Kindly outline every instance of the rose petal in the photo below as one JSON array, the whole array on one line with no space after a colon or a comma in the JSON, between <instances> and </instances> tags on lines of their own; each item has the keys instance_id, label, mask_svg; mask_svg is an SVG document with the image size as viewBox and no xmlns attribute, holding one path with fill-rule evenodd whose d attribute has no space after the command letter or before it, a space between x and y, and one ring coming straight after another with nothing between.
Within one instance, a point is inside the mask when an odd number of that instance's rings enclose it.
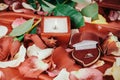
<instances>
[{"instance_id":1,"label":"rose petal","mask_svg":"<svg viewBox=\"0 0 120 80\"><path fill-rule=\"evenodd\" d=\"M104 75L112 75L114 79L115 80L120 80L120 75L119 77L120 72L120 68L119 64L120 66L119 61L120 58L118 58L117 57L116 62L114 62L113 66L109 68L105 71Z\"/></svg>"},{"instance_id":2,"label":"rose petal","mask_svg":"<svg viewBox=\"0 0 120 80\"><path fill-rule=\"evenodd\" d=\"M64 68L66 68L68 71L77 70L81 67L77 65L76 65L75 61L70 57L69 53L67 53L65 49L61 47L56 48L53 52L52 59L54 63L56 66L55 70L56 68L56 70L60 70Z\"/></svg>"},{"instance_id":3,"label":"rose petal","mask_svg":"<svg viewBox=\"0 0 120 80\"><path fill-rule=\"evenodd\" d=\"M15 8L22 4L19 3L21 2L14 2L12 5L12 10L15 12L22 13L33 14L35 13L31 10L30 10L23 8L19 8L17 9ZM20 7L21 7L22 6L20 6Z\"/></svg>"},{"instance_id":4,"label":"rose petal","mask_svg":"<svg viewBox=\"0 0 120 80\"><path fill-rule=\"evenodd\" d=\"M38 78L38 77L40 74L41 73L47 70L49 66L47 63L45 63L37 58L38 57L33 56L31 57L29 57L29 58L24 61L26 62L23 62L21 66L19 68L20 73L25 77L34 78Z\"/></svg>"},{"instance_id":5,"label":"rose petal","mask_svg":"<svg viewBox=\"0 0 120 80\"><path fill-rule=\"evenodd\" d=\"M17 8L20 4L20 2L14 2L12 5L12 10L15 12L23 12L23 10L21 9L16 9L16 6Z\"/></svg>"},{"instance_id":6,"label":"rose petal","mask_svg":"<svg viewBox=\"0 0 120 80\"><path fill-rule=\"evenodd\" d=\"M60 79L65 80L71 80L69 78L69 74L70 74L64 67L59 73L53 80L62 80Z\"/></svg>"},{"instance_id":7,"label":"rose petal","mask_svg":"<svg viewBox=\"0 0 120 80\"><path fill-rule=\"evenodd\" d=\"M21 44L18 40L16 40L12 42L10 50L11 56L11 60L13 58L16 53L17 53L20 48Z\"/></svg>"},{"instance_id":8,"label":"rose petal","mask_svg":"<svg viewBox=\"0 0 120 80\"><path fill-rule=\"evenodd\" d=\"M6 80L4 73L1 71L0 72L0 80Z\"/></svg>"},{"instance_id":9,"label":"rose petal","mask_svg":"<svg viewBox=\"0 0 120 80\"><path fill-rule=\"evenodd\" d=\"M54 77L58 75L59 71L58 70L54 70L52 71L46 71L50 77Z\"/></svg>"},{"instance_id":10,"label":"rose petal","mask_svg":"<svg viewBox=\"0 0 120 80\"><path fill-rule=\"evenodd\" d=\"M27 47L31 45L32 44L34 44L41 49L45 49L46 47L46 46L42 40L38 35L34 34L25 34L24 40L25 42L25 44Z\"/></svg>"},{"instance_id":11,"label":"rose petal","mask_svg":"<svg viewBox=\"0 0 120 80\"><path fill-rule=\"evenodd\" d=\"M9 5L16 1L17 0L4 0L5 3Z\"/></svg>"},{"instance_id":12,"label":"rose petal","mask_svg":"<svg viewBox=\"0 0 120 80\"><path fill-rule=\"evenodd\" d=\"M24 23L25 21L26 23L26 20L22 18L17 18L13 21L12 26L12 28L15 28L20 25Z\"/></svg>"},{"instance_id":13,"label":"rose petal","mask_svg":"<svg viewBox=\"0 0 120 80\"><path fill-rule=\"evenodd\" d=\"M52 54L53 50L52 48L41 49L35 45L31 45L33 46L29 46L27 50L27 56L29 57L33 56L37 56L40 60L42 60L48 57Z\"/></svg>"},{"instance_id":14,"label":"rose petal","mask_svg":"<svg viewBox=\"0 0 120 80\"><path fill-rule=\"evenodd\" d=\"M8 28L5 26L0 25L0 38L6 35L8 31Z\"/></svg>"},{"instance_id":15,"label":"rose petal","mask_svg":"<svg viewBox=\"0 0 120 80\"><path fill-rule=\"evenodd\" d=\"M8 5L3 3L0 3L0 11L2 11L8 8Z\"/></svg>"},{"instance_id":16,"label":"rose petal","mask_svg":"<svg viewBox=\"0 0 120 80\"><path fill-rule=\"evenodd\" d=\"M5 62L0 61L0 68L14 67L16 67L20 65L20 63L24 61L25 60L26 50L24 46L22 44L18 52L14 57L13 60L9 61L5 61Z\"/></svg>"},{"instance_id":17,"label":"rose petal","mask_svg":"<svg viewBox=\"0 0 120 80\"><path fill-rule=\"evenodd\" d=\"M30 9L34 11L36 10L30 5L24 2L22 2L22 6L27 9Z\"/></svg>"},{"instance_id":18,"label":"rose petal","mask_svg":"<svg viewBox=\"0 0 120 80\"><path fill-rule=\"evenodd\" d=\"M0 39L0 60L5 60L10 54L9 50L10 50L11 45L13 41L13 38L11 37L3 37L1 38Z\"/></svg>"},{"instance_id":19,"label":"rose petal","mask_svg":"<svg viewBox=\"0 0 120 80\"><path fill-rule=\"evenodd\" d=\"M120 56L120 52L119 54L120 50L120 42L118 40L117 36L116 36L111 33L109 33L108 36L104 42L103 41L102 47L104 54L110 55L111 54L115 56Z\"/></svg>"},{"instance_id":20,"label":"rose petal","mask_svg":"<svg viewBox=\"0 0 120 80\"><path fill-rule=\"evenodd\" d=\"M110 20L113 21L117 20L119 16L119 13L116 11L111 10L108 17L109 17Z\"/></svg>"},{"instance_id":21,"label":"rose petal","mask_svg":"<svg viewBox=\"0 0 120 80\"><path fill-rule=\"evenodd\" d=\"M103 75L99 70L91 68L83 68L81 69L77 70L79 71L72 71L71 74L75 76L77 79L82 80L103 80Z\"/></svg>"}]
</instances>

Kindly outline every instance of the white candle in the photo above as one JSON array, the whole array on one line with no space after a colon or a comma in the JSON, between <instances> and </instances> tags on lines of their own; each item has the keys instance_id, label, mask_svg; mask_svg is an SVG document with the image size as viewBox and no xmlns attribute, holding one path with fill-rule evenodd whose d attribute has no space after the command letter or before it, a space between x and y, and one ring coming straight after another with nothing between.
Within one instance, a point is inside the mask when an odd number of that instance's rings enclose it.
<instances>
[{"instance_id":1,"label":"white candle","mask_svg":"<svg viewBox=\"0 0 120 80\"><path fill-rule=\"evenodd\" d=\"M56 18L44 18L44 33L67 33L68 31L68 27L67 18L66 17L64 18L58 18L54 17Z\"/></svg>"}]
</instances>

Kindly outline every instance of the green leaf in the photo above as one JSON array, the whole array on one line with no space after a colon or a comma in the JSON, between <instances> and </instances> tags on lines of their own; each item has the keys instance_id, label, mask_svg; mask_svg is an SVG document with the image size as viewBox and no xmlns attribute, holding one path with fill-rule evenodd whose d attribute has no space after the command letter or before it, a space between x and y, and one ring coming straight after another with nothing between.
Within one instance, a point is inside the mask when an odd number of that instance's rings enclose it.
<instances>
[{"instance_id":1,"label":"green leaf","mask_svg":"<svg viewBox=\"0 0 120 80\"><path fill-rule=\"evenodd\" d=\"M29 20L24 23L13 29L11 33L8 35L13 36L19 36L25 33L30 30L34 21L34 19L31 19Z\"/></svg>"},{"instance_id":2,"label":"green leaf","mask_svg":"<svg viewBox=\"0 0 120 80\"><path fill-rule=\"evenodd\" d=\"M44 0L42 0L45 4L51 8L54 8L57 7L52 4Z\"/></svg>"},{"instance_id":3,"label":"green leaf","mask_svg":"<svg viewBox=\"0 0 120 80\"><path fill-rule=\"evenodd\" d=\"M65 3L72 7L73 7L77 4L76 3L72 1L67 1L69 2Z\"/></svg>"},{"instance_id":4,"label":"green leaf","mask_svg":"<svg viewBox=\"0 0 120 80\"><path fill-rule=\"evenodd\" d=\"M36 0L27 0L27 1L35 10L37 8L36 4Z\"/></svg>"},{"instance_id":5,"label":"green leaf","mask_svg":"<svg viewBox=\"0 0 120 80\"><path fill-rule=\"evenodd\" d=\"M97 3L93 3L87 6L81 10L82 15L89 17L91 17L93 21L94 20L98 19L98 7Z\"/></svg>"},{"instance_id":6,"label":"green leaf","mask_svg":"<svg viewBox=\"0 0 120 80\"><path fill-rule=\"evenodd\" d=\"M43 10L43 11L48 12L52 12L53 8L48 7L42 4L41 6Z\"/></svg>"},{"instance_id":7,"label":"green leaf","mask_svg":"<svg viewBox=\"0 0 120 80\"><path fill-rule=\"evenodd\" d=\"M37 27L34 27L30 32L30 34L36 34L37 32Z\"/></svg>"},{"instance_id":8,"label":"green leaf","mask_svg":"<svg viewBox=\"0 0 120 80\"><path fill-rule=\"evenodd\" d=\"M15 40L19 40L21 42L24 38L24 33L23 35L16 37Z\"/></svg>"},{"instance_id":9,"label":"green leaf","mask_svg":"<svg viewBox=\"0 0 120 80\"><path fill-rule=\"evenodd\" d=\"M69 16L71 20L73 26L74 25L76 27L71 27L74 28L79 28L79 27L84 25L84 21L83 17L80 12L79 12L72 7L68 5L64 4L60 4L62 5L57 5L55 9L54 10L54 15L57 16Z\"/></svg>"},{"instance_id":10,"label":"green leaf","mask_svg":"<svg viewBox=\"0 0 120 80\"><path fill-rule=\"evenodd\" d=\"M72 0L73 2L82 3L86 3L86 1L84 0Z\"/></svg>"}]
</instances>

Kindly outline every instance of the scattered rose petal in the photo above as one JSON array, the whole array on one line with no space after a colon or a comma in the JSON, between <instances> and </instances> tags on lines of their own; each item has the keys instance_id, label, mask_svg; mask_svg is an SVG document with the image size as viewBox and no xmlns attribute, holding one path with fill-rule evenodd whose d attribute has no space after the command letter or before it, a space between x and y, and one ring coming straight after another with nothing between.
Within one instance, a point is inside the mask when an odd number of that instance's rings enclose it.
<instances>
[{"instance_id":1,"label":"scattered rose petal","mask_svg":"<svg viewBox=\"0 0 120 80\"><path fill-rule=\"evenodd\" d=\"M12 42L10 50L11 56L11 60L15 55L19 50L21 45L21 44L18 40L16 40Z\"/></svg>"},{"instance_id":2,"label":"scattered rose petal","mask_svg":"<svg viewBox=\"0 0 120 80\"><path fill-rule=\"evenodd\" d=\"M24 2L22 2L22 6L27 9L31 9L31 10L35 11L35 10L31 5Z\"/></svg>"},{"instance_id":3,"label":"scattered rose petal","mask_svg":"<svg viewBox=\"0 0 120 80\"><path fill-rule=\"evenodd\" d=\"M113 21L117 20L119 16L119 13L116 11L111 10L108 17L109 17L110 20Z\"/></svg>"},{"instance_id":4,"label":"scattered rose petal","mask_svg":"<svg viewBox=\"0 0 120 80\"><path fill-rule=\"evenodd\" d=\"M18 52L14 57L13 60L7 61L3 61L5 62L0 61L0 68L14 67L16 67L20 65L20 63L24 61L25 60L26 50L24 46L22 44Z\"/></svg>"},{"instance_id":5,"label":"scattered rose petal","mask_svg":"<svg viewBox=\"0 0 120 80\"><path fill-rule=\"evenodd\" d=\"M65 50L69 53L75 50L72 48L68 48Z\"/></svg>"},{"instance_id":6,"label":"scattered rose petal","mask_svg":"<svg viewBox=\"0 0 120 80\"><path fill-rule=\"evenodd\" d=\"M50 77L54 77L58 75L59 71L58 70L54 70L52 71L46 71Z\"/></svg>"},{"instance_id":7,"label":"scattered rose petal","mask_svg":"<svg viewBox=\"0 0 120 80\"><path fill-rule=\"evenodd\" d=\"M119 14L118 20L120 20L120 11L117 11Z\"/></svg>"},{"instance_id":8,"label":"scattered rose petal","mask_svg":"<svg viewBox=\"0 0 120 80\"><path fill-rule=\"evenodd\" d=\"M2 11L8 8L8 5L3 3L0 3L0 11Z\"/></svg>"},{"instance_id":9,"label":"scattered rose petal","mask_svg":"<svg viewBox=\"0 0 120 80\"><path fill-rule=\"evenodd\" d=\"M35 11L40 11L41 7L39 4L37 5L38 9L36 10L30 5L25 2L22 2L22 6L26 9L29 9Z\"/></svg>"},{"instance_id":10,"label":"scattered rose petal","mask_svg":"<svg viewBox=\"0 0 120 80\"><path fill-rule=\"evenodd\" d=\"M46 16L48 13L49 12L37 11L37 14L42 16Z\"/></svg>"},{"instance_id":11,"label":"scattered rose petal","mask_svg":"<svg viewBox=\"0 0 120 80\"><path fill-rule=\"evenodd\" d=\"M4 0L5 3L9 5L16 1L17 0Z\"/></svg>"},{"instance_id":12,"label":"scattered rose petal","mask_svg":"<svg viewBox=\"0 0 120 80\"><path fill-rule=\"evenodd\" d=\"M69 78L69 74L70 74L64 67L59 73L53 80L62 80L60 79L65 80L71 80Z\"/></svg>"},{"instance_id":13,"label":"scattered rose petal","mask_svg":"<svg viewBox=\"0 0 120 80\"><path fill-rule=\"evenodd\" d=\"M104 61L100 60L98 60L95 64L90 67L91 68L95 68L103 66L105 63Z\"/></svg>"},{"instance_id":14,"label":"scattered rose petal","mask_svg":"<svg viewBox=\"0 0 120 80\"><path fill-rule=\"evenodd\" d=\"M72 37L76 34L80 32L79 31L78 29L72 29L71 32L71 37ZM71 38L70 39L69 45L70 44L72 44L71 40L73 39Z\"/></svg>"},{"instance_id":15,"label":"scattered rose petal","mask_svg":"<svg viewBox=\"0 0 120 80\"><path fill-rule=\"evenodd\" d=\"M19 68L20 73L25 77L34 78L38 78L38 77L40 74L41 73L45 71L49 68L49 65L46 63L38 59L37 57L33 56L31 57L30 57L24 61L20 67Z\"/></svg>"},{"instance_id":16,"label":"scattered rose petal","mask_svg":"<svg viewBox=\"0 0 120 80\"><path fill-rule=\"evenodd\" d=\"M116 58L116 65L119 66L120 66L120 57L116 57L115 60Z\"/></svg>"},{"instance_id":17,"label":"scattered rose petal","mask_svg":"<svg viewBox=\"0 0 120 80\"><path fill-rule=\"evenodd\" d=\"M6 80L4 73L1 71L0 72L0 80Z\"/></svg>"},{"instance_id":18,"label":"scattered rose petal","mask_svg":"<svg viewBox=\"0 0 120 80\"><path fill-rule=\"evenodd\" d=\"M45 49L46 47L45 43L44 43L40 37L36 34L25 34L24 41L26 43L24 43L26 47L31 46L29 45L34 44L41 49Z\"/></svg>"},{"instance_id":19,"label":"scattered rose petal","mask_svg":"<svg viewBox=\"0 0 120 80\"><path fill-rule=\"evenodd\" d=\"M20 5L20 7L22 7L21 6L20 2L14 2L12 5L12 9L14 12L23 13L33 14L34 12L31 10L30 10L23 8L16 8L17 7Z\"/></svg>"},{"instance_id":20,"label":"scattered rose petal","mask_svg":"<svg viewBox=\"0 0 120 80\"><path fill-rule=\"evenodd\" d=\"M107 69L106 70L104 74L105 75L112 75L112 67Z\"/></svg>"},{"instance_id":21,"label":"scattered rose petal","mask_svg":"<svg viewBox=\"0 0 120 80\"><path fill-rule=\"evenodd\" d=\"M81 68L83 69L79 69L78 71L73 71L72 70L71 75L74 75L77 79L82 80L103 80L103 76L102 72L99 71L99 70L92 68Z\"/></svg>"},{"instance_id":22,"label":"scattered rose petal","mask_svg":"<svg viewBox=\"0 0 120 80\"><path fill-rule=\"evenodd\" d=\"M26 20L22 18L17 18L13 21L12 26L12 28L15 28L20 25L24 23L25 21L26 23Z\"/></svg>"},{"instance_id":23,"label":"scattered rose petal","mask_svg":"<svg viewBox=\"0 0 120 80\"><path fill-rule=\"evenodd\" d=\"M93 41L100 42L99 38L100 37L96 34L88 31L87 33L84 29L83 33L81 30L80 32L73 35L71 39L71 43L72 45L75 44L79 43L85 40L89 41ZM94 27L94 29L95 29L95 28ZM85 32L84 33L84 31L85 31Z\"/></svg>"},{"instance_id":24,"label":"scattered rose petal","mask_svg":"<svg viewBox=\"0 0 120 80\"><path fill-rule=\"evenodd\" d=\"M109 33L107 38L103 43L102 45L103 53L109 55L111 54L115 56L120 56L120 42L118 40L117 36L116 36L111 33Z\"/></svg>"},{"instance_id":25,"label":"scattered rose petal","mask_svg":"<svg viewBox=\"0 0 120 80\"><path fill-rule=\"evenodd\" d=\"M23 12L23 10L21 9L16 9L16 6L17 8L20 4L20 2L14 2L12 5L12 10L15 12Z\"/></svg>"},{"instance_id":26,"label":"scattered rose petal","mask_svg":"<svg viewBox=\"0 0 120 80\"><path fill-rule=\"evenodd\" d=\"M6 35L8 31L8 28L5 26L0 25L0 38Z\"/></svg>"},{"instance_id":27,"label":"scattered rose petal","mask_svg":"<svg viewBox=\"0 0 120 80\"><path fill-rule=\"evenodd\" d=\"M11 46L12 41L13 43L13 38L11 37L4 37L0 38L0 61L7 60L7 58L10 54L9 50Z\"/></svg>"},{"instance_id":28,"label":"scattered rose petal","mask_svg":"<svg viewBox=\"0 0 120 80\"><path fill-rule=\"evenodd\" d=\"M65 68L69 71L77 70L81 67L77 65L73 59L74 58L71 58L69 53L67 52L66 51L63 47L56 47L58 48L54 49L52 56L52 59L55 65L56 65L55 69L60 70L64 68Z\"/></svg>"},{"instance_id":29,"label":"scattered rose petal","mask_svg":"<svg viewBox=\"0 0 120 80\"><path fill-rule=\"evenodd\" d=\"M120 71L120 63L119 65L120 61L120 58L118 58L117 57L116 62L114 62L113 66L109 68L105 71L104 75L112 75L114 79L115 80L120 80L120 75L119 77Z\"/></svg>"},{"instance_id":30,"label":"scattered rose petal","mask_svg":"<svg viewBox=\"0 0 120 80\"><path fill-rule=\"evenodd\" d=\"M28 47L27 52L28 57L35 56L36 56L41 60L42 60L48 57L52 54L53 50L52 48L41 49L34 44L33 45Z\"/></svg>"}]
</instances>

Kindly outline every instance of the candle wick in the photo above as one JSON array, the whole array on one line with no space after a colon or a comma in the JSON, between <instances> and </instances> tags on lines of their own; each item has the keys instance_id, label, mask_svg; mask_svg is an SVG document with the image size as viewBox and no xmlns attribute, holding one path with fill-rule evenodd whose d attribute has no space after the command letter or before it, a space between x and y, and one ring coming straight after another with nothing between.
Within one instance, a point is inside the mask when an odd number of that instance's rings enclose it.
<instances>
[{"instance_id":1,"label":"candle wick","mask_svg":"<svg viewBox=\"0 0 120 80\"><path fill-rule=\"evenodd\" d=\"M55 24L55 27L52 29L56 30L57 28Z\"/></svg>"}]
</instances>

